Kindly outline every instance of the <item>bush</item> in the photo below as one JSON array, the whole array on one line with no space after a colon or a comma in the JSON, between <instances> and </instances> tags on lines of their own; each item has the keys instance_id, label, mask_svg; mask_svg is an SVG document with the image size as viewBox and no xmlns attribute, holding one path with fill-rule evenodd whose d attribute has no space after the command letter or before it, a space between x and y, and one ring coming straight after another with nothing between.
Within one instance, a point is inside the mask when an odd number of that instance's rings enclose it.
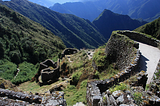
<instances>
[{"instance_id":1,"label":"bush","mask_svg":"<svg viewBox=\"0 0 160 106\"><path fill-rule=\"evenodd\" d=\"M20 64L19 67L20 71L15 79L12 80L12 83L17 84L18 84L28 81L32 79L33 76L34 78L34 74L35 75L37 71L36 66L30 63L24 62Z\"/></svg>"},{"instance_id":2,"label":"bush","mask_svg":"<svg viewBox=\"0 0 160 106\"><path fill-rule=\"evenodd\" d=\"M142 93L140 92L135 92L133 95L134 99L136 104L140 105L142 101L142 97L141 99L142 95Z\"/></svg>"},{"instance_id":3,"label":"bush","mask_svg":"<svg viewBox=\"0 0 160 106\"><path fill-rule=\"evenodd\" d=\"M112 93L115 91L122 90L123 91L128 89L129 87L124 83L120 83L120 85L116 85L116 86L109 89L111 92Z\"/></svg>"},{"instance_id":4,"label":"bush","mask_svg":"<svg viewBox=\"0 0 160 106\"><path fill-rule=\"evenodd\" d=\"M80 77L82 74L82 72L78 71L72 74L72 83L70 84L77 85L78 81L79 81Z\"/></svg>"},{"instance_id":5,"label":"bush","mask_svg":"<svg viewBox=\"0 0 160 106\"><path fill-rule=\"evenodd\" d=\"M16 74L17 70L17 65L11 62L7 61L8 62L2 62L2 64L0 66L0 77L1 77L8 80L12 80Z\"/></svg>"},{"instance_id":6,"label":"bush","mask_svg":"<svg viewBox=\"0 0 160 106\"><path fill-rule=\"evenodd\" d=\"M85 80L81 82L80 88L88 87L87 86L87 80Z\"/></svg>"}]
</instances>

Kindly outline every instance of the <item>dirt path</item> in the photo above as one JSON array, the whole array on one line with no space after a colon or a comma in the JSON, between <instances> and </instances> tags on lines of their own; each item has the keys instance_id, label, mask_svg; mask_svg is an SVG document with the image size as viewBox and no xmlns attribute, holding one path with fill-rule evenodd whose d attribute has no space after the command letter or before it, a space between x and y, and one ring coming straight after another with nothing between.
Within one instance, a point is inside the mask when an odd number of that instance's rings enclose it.
<instances>
[{"instance_id":1,"label":"dirt path","mask_svg":"<svg viewBox=\"0 0 160 106\"><path fill-rule=\"evenodd\" d=\"M140 58L140 70L143 70L147 72L148 76L147 84L149 84L152 78L157 66L158 62L160 58L160 50L158 48L144 44L139 42L139 48L142 55Z\"/></svg>"}]
</instances>

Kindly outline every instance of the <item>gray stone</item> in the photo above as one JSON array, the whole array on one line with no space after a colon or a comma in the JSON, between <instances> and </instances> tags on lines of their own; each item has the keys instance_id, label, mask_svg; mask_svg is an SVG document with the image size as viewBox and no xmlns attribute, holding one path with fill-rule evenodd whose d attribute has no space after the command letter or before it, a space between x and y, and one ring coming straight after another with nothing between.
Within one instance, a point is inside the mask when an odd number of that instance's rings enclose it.
<instances>
[{"instance_id":1,"label":"gray stone","mask_svg":"<svg viewBox=\"0 0 160 106\"><path fill-rule=\"evenodd\" d=\"M114 98L117 98L123 94L123 91L119 90L118 91L114 91L112 94Z\"/></svg>"},{"instance_id":2,"label":"gray stone","mask_svg":"<svg viewBox=\"0 0 160 106\"><path fill-rule=\"evenodd\" d=\"M117 100L116 100L118 105L124 103L124 95L122 95L118 97Z\"/></svg>"},{"instance_id":3,"label":"gray stone","mask_svg":"<svg viewBox=\"0 0 160 106\"><path fill-rule=\"evenodd\" d=\"M112 106L113 103L114 106L118 106L117 105L115 98L111 95L109 96L110 100Z\"/></svg>"}]
</instances>

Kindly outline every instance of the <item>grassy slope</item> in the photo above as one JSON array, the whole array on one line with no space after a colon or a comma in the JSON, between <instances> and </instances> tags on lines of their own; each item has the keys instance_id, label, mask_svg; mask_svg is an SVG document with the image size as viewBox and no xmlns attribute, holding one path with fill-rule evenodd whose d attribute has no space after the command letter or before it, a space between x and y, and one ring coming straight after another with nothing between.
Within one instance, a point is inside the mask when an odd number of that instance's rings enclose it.
<instances>
[{"instance_id":1,"label":"grassy slope","mask_svg":"<svg viewBox=\"0 0 160 106\"><path fill-rule=\"evenodd\" d=\"M160 41L160 18L159 18L155 20L142 26L140 26L140 27L135 29L135 31L136 31L140 32L145 33L154 37L155 38L159 39Z\"/></svg>"},{"instance_id":2,"label":"grassy slope","mask_svg":"<svg viewBox=\"0 0 160 106\"><path fill-rule=\"evenodd\" d=\"M0 2L3 4L7 6L29 18L39 23L51 31L62 39L67 47L72 47L81 48L85 47L86 48L91 48L98 47L98 45L101 45L105 43L106 41L106 40L96 29L91 22L88 21L84 19L77 17L73 15L67 14L61 14L57 12L55 12L49 9L39 5L33 3L26 0L11 0L13 1L4 2Z\"/></svg>"}]
</instances>

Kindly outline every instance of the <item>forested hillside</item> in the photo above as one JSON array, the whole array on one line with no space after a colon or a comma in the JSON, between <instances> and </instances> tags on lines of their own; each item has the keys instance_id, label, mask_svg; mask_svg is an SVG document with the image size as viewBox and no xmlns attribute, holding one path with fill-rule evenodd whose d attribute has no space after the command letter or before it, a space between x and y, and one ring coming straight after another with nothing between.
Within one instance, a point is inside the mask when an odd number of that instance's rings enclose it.
<instances>
[{"instance_id":1,"label":"forested hillside","mask_svg":"<svg viewBox=\"0 0 160 106\"><path fill-rule=\"evenodd\" d=\"M34 76L37 71L38 65L35 65L38 63L48 58L54 59L57 55L60 52L66 47L60 38L56 36L51 32L39 24L8 8L8 7L0 5L0 77L7 79L17 84L30 80ZM17 68L19 68L20 72L17 77L15 77L18 72L17 73Z\"/></svg>"},{"instance_id":2,"label":"forested hillside","mask_svg":"<svg viewBox=\"0 0 160 106\"><path fill-rule=\"evenodd\" d=\"M139 31L140 32L145 33L154 37L155 38L159 39L160 41L160 18L157 19L151 22L139 27L140 28L136 28L135 31Z\"/></svg>"},{"instance_id":3,"label":"forested hillside","mask_svg":"<svg viewBox=\"0 0 160 106\"><path fill-rule=\"evenodd\" d=\"M28 1L29 0L10 0L12 1L7 1L5 2L1 1L0 3L5 5L14 10L33 20L39 23L51 31L56 35L60 37L64 42L67 47L86 48L94 48L107 42L107 40L101 35L90 21L77 17L73 15L65 14L61 14L57 12L55 12L47 8L33 3Z\"/></svg>"}]
</instances>

